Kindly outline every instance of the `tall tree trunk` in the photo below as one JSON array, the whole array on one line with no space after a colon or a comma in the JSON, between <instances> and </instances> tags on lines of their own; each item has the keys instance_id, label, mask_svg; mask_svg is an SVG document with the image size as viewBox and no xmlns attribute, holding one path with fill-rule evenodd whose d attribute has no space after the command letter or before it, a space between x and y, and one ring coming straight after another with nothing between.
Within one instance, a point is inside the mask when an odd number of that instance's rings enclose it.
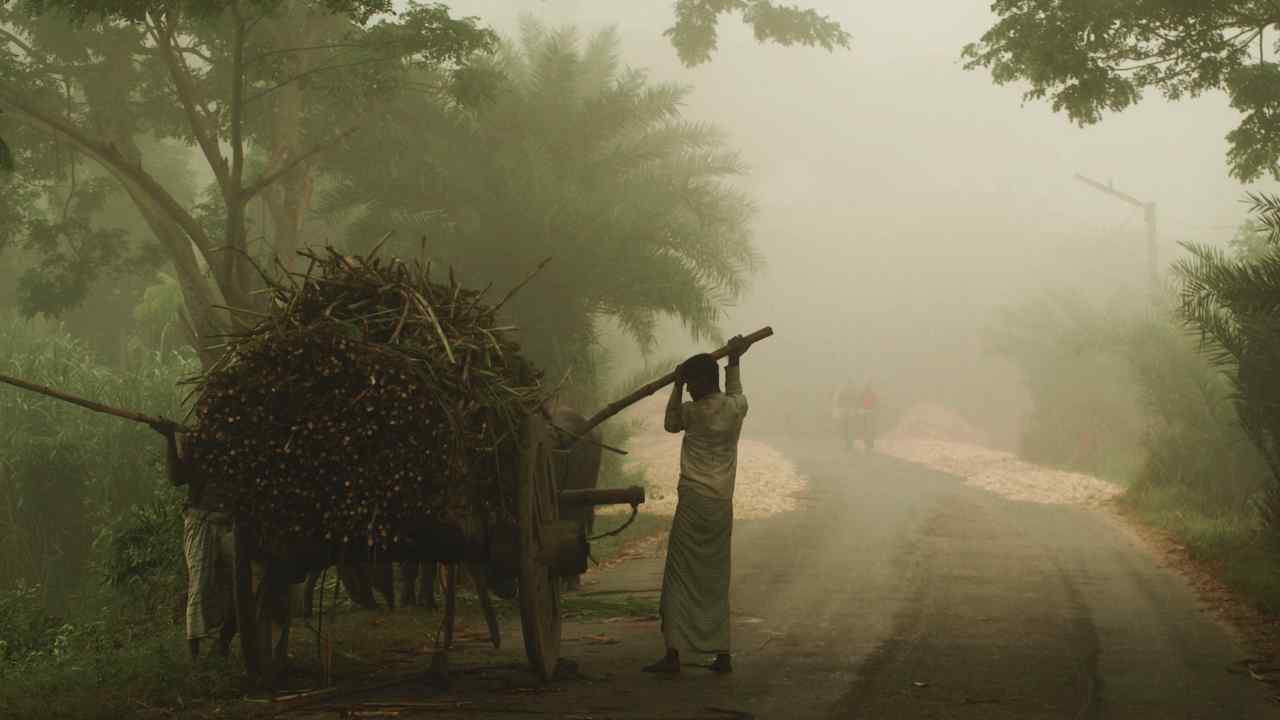
<instances>
[{"instance_id":1,"label":"tall tree trunk","mask_svg":"<svg viewBox=\"0 0 1280 720\"><path fill-rule=\"evenodd\" d=\"M264 193L271 217L276 258L285 269L297 269L297 251L302 245L302 227L311 202L314 185L312 162L302 162L288 170L275 185ZM305 114L308 109L304 87L297 83L292 83L275 92L271 119L270 156L266 174L276 173L303 151ZM311 47L320 44L326 24L333 24L332 18L315 15L301 5L285 16L288 21L275 21L271 31L272 41L276 48ZM284 55L284 75L289 76L302 76L312 69L317 56L306 52L295 52Z\"/></svg>"}]
</instances>

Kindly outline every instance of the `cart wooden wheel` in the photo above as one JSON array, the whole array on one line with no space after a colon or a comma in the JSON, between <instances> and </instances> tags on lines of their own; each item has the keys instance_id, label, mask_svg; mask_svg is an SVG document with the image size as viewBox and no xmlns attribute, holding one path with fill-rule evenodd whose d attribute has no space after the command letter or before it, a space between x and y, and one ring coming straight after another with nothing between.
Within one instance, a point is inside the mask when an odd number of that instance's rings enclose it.
<instances>
[{"instance_id":1,"label":"cart wooden wheel","mask_svg":"<svg viewBox=\"0 0 1280 720\"><path fill-rule=\"evenodd\" d=\"M560 653L561 626L559 578L555 576L549 566L538 560L541 524L557 521L559 513L558 490L552 464L554 440L547 425L534 415L525 421L517 494L517 509L520 543L519 594L523 637L531 667L545 681L554 676Z\"/></svg>"}]
</instances>

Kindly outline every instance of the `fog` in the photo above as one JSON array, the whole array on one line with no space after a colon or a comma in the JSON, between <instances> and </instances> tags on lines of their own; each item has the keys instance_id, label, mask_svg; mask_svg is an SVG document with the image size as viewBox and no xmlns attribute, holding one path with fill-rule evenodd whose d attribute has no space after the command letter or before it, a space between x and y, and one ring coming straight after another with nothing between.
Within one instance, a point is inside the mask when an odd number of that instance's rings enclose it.
<instances>
[{"instance_id":1,"label":"fog","mask_svg":"<svg viewBox=\"0 0 1280 720\"><path fill-rule=\"evenodd\" d=\"M685 69L662 33L672 23L668 3L469 0L454 5L459 14L475 14L503 33L513 33L523 12L549 25L575 24L583 33L614 26L621 33L624 63L649 69L652 78L691 85L687 117L712 121L726 131L752 170L742 181L758 205L754 239L766 262L746 297L726 315L723 328L730 334L772 324L779 336L757 354L752 379L780 403L790 398L801 412L849 374L889 385L889 395L932 398L993 410L987 424L1003 427L1018 410L1016 381L999 362L978 356L976 333L993 308L1047 288L1073 288L1103 295L1145 282L1143 212L1077 182L1078 172L1158 205L1161 266L1166 265L1183 241L1222 241L1242 222L1244 187L1228 177L1225 135L1239 119L1219 93L1173 104L1157 96L1096 126L1080 128L1042 102L1023 102L1020 86L995 87L988 72L963 70L959 52L994 22L985 0L876 3L814 2L813 7L841 22L855 37L851 50L834 52L760 44L731 16L721 22L719 50L708 65ZM677 327L671 327L656 356L695 350ZM636 352L615 338L623 370L637 367Z\"/></svg>"},{"instance_id":2,"label":"fog","mask_svg":"<svg viewBox=\"0 0 1280 720\"><path fill-rule=\"evenodd\" d=\"M718 14L719 44L707 63L687 68L664 33L675 21L674 0L447 0L379 26L345 3L165 3L85 28L43 14L101 2L0 4L0 514L0 717L117 715L259 716L264 703L307 718L433 714L581 717L1095 717L1259 717L1277 698L1280 517L1279 250L1254 235L1178 277L1171 267L1192 243L1222 246L1259 218L1280 238L1280 187L1232 180L1226 136L1242 119L1219 91L1171 102L1155 94L1089 128L962 63L962 49L997 23L989 0L798 0L852 33L852 47L835 51L764 43L735 14ZM688 356L768 325L775 331L742 359L747 407L731 385L715 394L713 367L688 365L689 385L627 407L609 403ZM1251 55L1224 86L1260 93L1279 77L1264 48L1280 12L1237 7L1159 18L1181 43L1211 15L1232 16ZM613 29L620 64L648 74L632 86L600 59L608 41L571 54L547 36L519 46L524 19L589 38ZM1085 177L1157 207L1159 288L1152 298L1145 212L1080 180ZM447 7L514 42L504 53ZM1249 193L1276 193L1270 213L1243 205ZM1052 37L1015 42L1055 60ZM720 149L737 151L747 171L731 177ZM733 682L696 680L699 669L739 673ZM689 88L679 112L658 84ZM689 680L655 685L649 673L684 672ZM723 289L746 276L743 293L722 307ZM1201 46L1173 43L1180 62ZM1097 2L1089 23L1114 21Z\"/></svg>"}]
</instances>

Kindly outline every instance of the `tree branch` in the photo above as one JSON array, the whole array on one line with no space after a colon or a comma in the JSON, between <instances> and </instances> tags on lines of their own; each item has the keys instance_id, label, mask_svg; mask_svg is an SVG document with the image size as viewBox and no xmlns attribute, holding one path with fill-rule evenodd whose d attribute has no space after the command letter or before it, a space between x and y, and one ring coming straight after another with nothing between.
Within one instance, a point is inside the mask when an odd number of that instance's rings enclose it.
<instances>
[{"instance_id":1,"label":"tree branch","mask_svg":"<svg viewBox=\"0 0 1280 720\"><path fill-rule=\"evenodd\" d=\"M322 66L311 69L288 78L267 89L250 96L245 102L246 105L261 99L297 81L312 75L332 70L336 70L383 62L397 61L401 56L392 56L369 59L353 62Z\"/></svg>"},{"instance_id":2,"label":"tree branch","mask_svg":"<svg viewBox=\"0 0 1280 720\"><path fill-rule=\"evenodd\" d=\"M369 49L369 43L334 43L328 44L282 48L262 52L245 59L246 65L256 63L263 59L273 56L298 52L318 50L339 49Z\"/></svg>"},{"instance_id":3,"label":"tree branch","mask_svg":"<svg viewBox=\"0 0 1280 720\"><path fill-rule=\"evenodd\" d=\"M228 185L229 172L225 158L221 154L216 135L210 129L208 120L195 98L194 81L187 66L173 44L172 28L159 17L151 16L148 25L163 60L170 71L178 97L191 123L192 132L224 192Z\"/></svg>"},{"instance_id":4,"label":"tree branch","mask_svg":"<svg viewBox=\"0 0 1280 720\"><path fill-rule=\"evenodd\" d=\"M239 4L236 0L232 0L230 7L233 18L233 33L231 59L230 124L230 142L233 156L231 176L232 184L232 195L238 196L242 187L244 159L243 122L244 69L243 64L245 41L245 23L241 13Z\"/></svg>"},{"instance_id":5,"label":"tree branch","mask_svg":"<svg viewBox=\"0 0 1280 720\"><path fill-rule=\"evenodd\" d=\"M318 143L306 151L291 159L281 167L270 173L263 176L243 191L242 196L246 202L270 186L299 165L341 141L358 130L358 126L351 126L328 140Z\"/></svg>"},{"instance_id":6,"label":"tree branch","mask_svg":"<svg viewBox=\"0 0 1280 720\"><path fill-rule=\"evenodd\" d=\"M0 103L6 104L13 112L14 117L27 124L64 139L98 162L101 166L123 183L136 189L154 202L175 222L205 256L211 244L202 227L161 184L136 165L126 161L122 154L111 145L86 136L83 131L54 113L48 112L30 103L23 92L0 80Z\"/></svg>"},{"instance_id":7,"label":"tree branch","mask_svg":"<svg viewBox=\"0 0 1280 720\"><path fill-rule=\"evenodd\" d=\"M0 37L4 37L34 58L40 54L36 51L34 47L28 44L12 32L0 27Z\"/></svg>"}]
</instances>

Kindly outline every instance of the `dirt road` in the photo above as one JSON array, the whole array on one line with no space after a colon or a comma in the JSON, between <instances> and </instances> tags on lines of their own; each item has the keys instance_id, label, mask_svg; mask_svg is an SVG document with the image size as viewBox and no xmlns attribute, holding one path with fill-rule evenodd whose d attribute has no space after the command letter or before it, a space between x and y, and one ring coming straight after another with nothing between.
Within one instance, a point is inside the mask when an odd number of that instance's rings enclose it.
<instances>
[{"instance_id":1,"label":"dirt road","mask_svg":"<svg viewBox=\"0 0 1280 720\"><path fill-rule=\"evenodd\" d=\"M288 717L335 718L358 710L366 717L641 718L1240 718L1280 717L1269 687L1231 670L1247 653L1199 604L1184 580L1159 564L1129 530L1105 512L1078 507L1015 502L930 470L885 456L847 456L832 448L794 441L774 443L797 461L811 482L796 511L765 520L741 522L735 530L733 603L736 674L720 677L693 666L677 677L645 676L638 668L662 652L657 622L651 616L662 571L660 553L591 576L583 594L572 601L578 616L565 624L565 655L578 662L578 674L542 688L520 669L519 623L506 622L504 651L467 643L455 656L451 689L431 689L417 681L288 713Z\"/></svg>"}]
</instances>

